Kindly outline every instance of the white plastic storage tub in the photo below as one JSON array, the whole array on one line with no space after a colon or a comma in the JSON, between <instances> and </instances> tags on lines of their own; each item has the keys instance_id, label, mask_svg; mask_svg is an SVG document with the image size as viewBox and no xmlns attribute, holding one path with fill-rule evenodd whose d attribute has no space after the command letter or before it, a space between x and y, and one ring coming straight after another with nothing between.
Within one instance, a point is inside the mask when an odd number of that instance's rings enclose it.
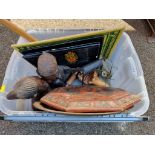
<instances>
[{"instance_id":1,"label":"white plastic storage tub","mask_svg":"<svg viewBox=\"0 0 155 155\"><path fill-rule=\"evenodd\" d=\"M4 93L0 93L0 110L5 114L2 118L6 120L23 121L71 121L76 122L74 121L86 122L99 121L97 122L106 121L134 121L145 120L148 118L141 116L149 109L149 100L144 78L142 67L140 61L131 41L129 36L124 32L111 58L111 61L115 69L113 69L112 79L110 82L113 87L122 88L130 92L142 95L142 101L136 105L126 113L123 113L114 115L92 116L81 116L63 115L51 113L32 111L31 100L16 100L10 101L6 99L6 95L13 86L17 80L18 80L22 77L30 75L36 75L36 68L26 61L22 57L21 53L14 51L11 57L8 65L6 71L3 83L3 85L6 85L6 90ZM74 29L51 29L43 30L31 30L27 32L40 40L58 37L68 35L86 32L91 30L81 29L80 30ZM19 44L27 41L20 37L18 43Z\"/></svg>"}]
</instances>

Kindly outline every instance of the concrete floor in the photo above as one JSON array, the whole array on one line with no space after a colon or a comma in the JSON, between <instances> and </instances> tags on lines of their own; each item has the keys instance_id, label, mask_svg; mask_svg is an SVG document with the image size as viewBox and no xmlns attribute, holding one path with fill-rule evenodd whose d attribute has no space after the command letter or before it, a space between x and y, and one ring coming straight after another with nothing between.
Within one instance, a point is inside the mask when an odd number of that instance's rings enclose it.
<instances>
[{"instance_id":1,"label":"concrete floor","mask_svg":"<svg viewBox=\"0 0 155 155\"><path fill-rule=\"evenodd\" d=\"M147 87L150 99L150 107L148 111L145 115L150 116L151 118L150 122L128 123L20 123L12 122L0 121L0 134L57 134L61 135L68 134L66 135L74 134L79 134L81 135L86 134L90 135L91 134L100 134L98 135L105 134L155 134L155 86L155 74L154 70L155 64L155 44L151 44L147 42L147 37L150 33L146 23L144 20L125 20L130 24L138 31L134 32L129 32L129 34L140 58L144 72ZM7 64L9 60L11 54L13 50L10 47L11 44L16 43L18 36L0 25L0 59L1 57L0 66L0 84L2 82Z\"/></svg>"}]
</instances>

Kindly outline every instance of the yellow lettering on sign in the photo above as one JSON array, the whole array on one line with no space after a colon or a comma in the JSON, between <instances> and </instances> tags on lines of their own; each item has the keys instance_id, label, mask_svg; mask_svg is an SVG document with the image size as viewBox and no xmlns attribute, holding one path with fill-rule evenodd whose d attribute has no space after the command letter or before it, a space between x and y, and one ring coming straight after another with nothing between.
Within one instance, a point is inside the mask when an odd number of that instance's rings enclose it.
<instances>
[{"instance_id":1,"label":"yellow lettering on sign","mask_svg":"<svg viewBox=\"0 0 155 155\"><path fill-rule=\"evenodd\" d=\"M2 93L6 91L5 90L6 86L4 85L3 84L0 88L0 92Z\"/></svg>"}]
</instances>

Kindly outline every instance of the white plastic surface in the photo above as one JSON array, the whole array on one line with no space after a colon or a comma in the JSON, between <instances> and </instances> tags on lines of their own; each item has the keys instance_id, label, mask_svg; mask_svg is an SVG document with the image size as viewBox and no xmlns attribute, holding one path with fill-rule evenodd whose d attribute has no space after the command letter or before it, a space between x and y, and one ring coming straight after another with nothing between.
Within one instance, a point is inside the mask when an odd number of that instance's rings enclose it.
<instances>
[{"instance_id":1,"label":"white plastic surface","mask_svg":"<svg viewBox=\"0 0 155 155\"><path fill-rule=\"evenodd\" d=\"M137 104L131 109L129 111L130 114L134 116L140 116L142 115L148 110L149 106L149 100L142 69L140 61L131 41L129 37L126 33L123 33L123 34L111 58L114 67L113 68L112 81L111 79L110 84L114 87L122 88L126 90L134 93L139 94L142 96L142 101ZM21 78L22 77L29 75L37 75L36 70L36 68L22 58L22 55L18 52L14 51L10 59L9 63L7 67L6 72L4 79L3 84L6 85L6 92L4 93L0 93L0 110L4 113L8 115L16 114L21 115L34 115L38 113L34 111L33 112L31 105L31 100L16 100L10 101L6 99L6 95L13 86L17 80ZM39 39L47 39L62 36L85 32L87 30L39 30L41 31L36 30L32 30L28 32ZM20 38L18 42L18 43L22 43L27 42L22 38Z\"/></svg>"}]
</instances>

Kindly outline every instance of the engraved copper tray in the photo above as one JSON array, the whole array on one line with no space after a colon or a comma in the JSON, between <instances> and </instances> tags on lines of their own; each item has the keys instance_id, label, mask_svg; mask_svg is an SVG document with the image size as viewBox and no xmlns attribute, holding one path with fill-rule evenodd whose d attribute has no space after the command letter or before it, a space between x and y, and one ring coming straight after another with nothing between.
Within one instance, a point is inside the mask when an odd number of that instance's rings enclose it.
<instances>
[{"instance_id":1,"label":"engraved copper tray","mask_svg":"<svg viewBox=\"0 0 155 155\"><path fill-rule=\"evenodd\" d=\"M57 88L50 92L48 94L41 98L41 103L48 105L48 106L60 111L76 113L95 113L114 112L121 112L126 110L130 108L136 103L140 101L140 97L137 95L131 94L124 90L116 88L107 88L85 85L87 86L73 87L65 87Z\"/></svg>"}]
</instances>

